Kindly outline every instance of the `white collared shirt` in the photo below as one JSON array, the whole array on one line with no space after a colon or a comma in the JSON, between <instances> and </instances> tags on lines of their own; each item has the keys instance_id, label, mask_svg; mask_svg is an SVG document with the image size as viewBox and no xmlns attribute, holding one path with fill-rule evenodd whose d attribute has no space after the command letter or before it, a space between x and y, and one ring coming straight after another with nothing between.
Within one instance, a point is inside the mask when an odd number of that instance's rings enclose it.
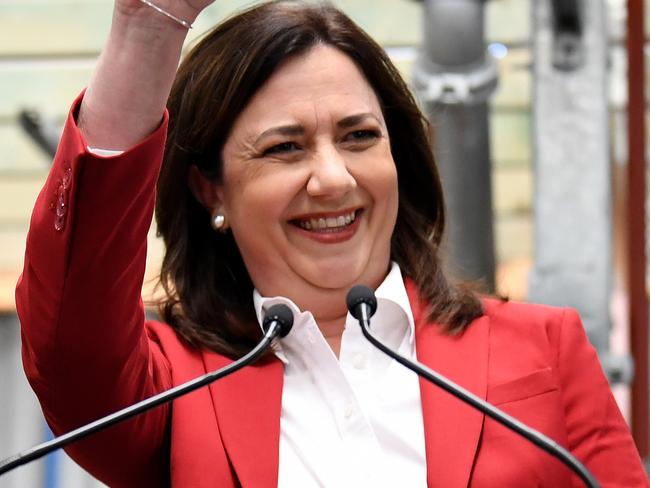
<instances>
[{"instance_id":1,"label":"white collared shirt","mask_svg":"<svg viewBox=\"0 0 650 488\"><path fill-rule=\"evenodd\" d=\"M260 321L264 310L277 303L287 304L294 314L294 324L290 335L274 343L276 354L284 364L284 384L282 398L278 488L343 487L426 487L426 463L423 422L418 377L377 349L365 339L357 321L348 314L341 342L340 357L336 357L309 311L302 312L291 300L283 297L266 298L254 291L255 310ZM371 321L372 332L383 342L406 357L415 358L415 334L413 317L399 266L392 262L390 272L376 292L378 308Z\"/></svg>"}]
</instances>

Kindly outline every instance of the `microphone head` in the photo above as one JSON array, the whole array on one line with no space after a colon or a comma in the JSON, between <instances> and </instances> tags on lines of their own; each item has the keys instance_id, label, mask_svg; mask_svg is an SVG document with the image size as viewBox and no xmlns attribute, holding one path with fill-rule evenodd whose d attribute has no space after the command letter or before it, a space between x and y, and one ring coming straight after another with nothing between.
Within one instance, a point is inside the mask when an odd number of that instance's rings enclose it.
<instances>
[{"instance_id":1,"label":"microphone head","mask_svg":"<svg viewBox=\"0 0 650 488\"><path fill-rule=\"evenodd\" d=\"M262 326L265 334L268 330L274 320L279 324L279 336L284 337L289 333L293 325L294 316L292 312L288 306L283 304L277 304L270 307L266 312L264 317Z\"/></svg>"},{"instance_id":2,"label":"microphone head","mask_svg":"<svg viewBox=\"0 0 650 488\"><path fill-rule=\"evenodd\" d=\"M361 313L359 305L363 303L369 307L369 316L373 316L377 308L377 301L374 292L368 287L364 285L356 285L349 290L346 298L347 306L349 311L357 320L361 320Z\"/></svg>"}]
</instances>

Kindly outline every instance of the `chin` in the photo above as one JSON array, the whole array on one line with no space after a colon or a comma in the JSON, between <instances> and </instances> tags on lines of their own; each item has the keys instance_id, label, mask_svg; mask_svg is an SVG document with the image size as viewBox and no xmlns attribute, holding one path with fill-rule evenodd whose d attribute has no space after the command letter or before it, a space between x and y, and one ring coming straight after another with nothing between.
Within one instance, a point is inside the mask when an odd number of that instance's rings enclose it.
<instances>
[{"instance_id":1,"label":"chin","mask_svg":"<svg viewBox=\"0 0 650 488\"><path fill-rule=\"evenodd\" d=\"M360 282L353 277L348 277L337 275L332 275L327 277L321 276L316 277L311 283L319 288L334 291L341 290L346 291Z\"/></svg>"},{"instance_id":2,"label":"chin","mask_svg":"<svg viewBox=\"0 0 650 488\"><path fill-rule=\"evenodd\" d=\"M361 259L339 259L328 260L315 265L306 276L311 283L321 288L336 290L342 289L347 290L353 286L359 284L364 284L370 286L380 283L385 276L388 264L381 271L377 269L369 269L368 266L371 262L369 258ZM373 282L379 279L377 283Z\"/></svg>"}]
</instances>

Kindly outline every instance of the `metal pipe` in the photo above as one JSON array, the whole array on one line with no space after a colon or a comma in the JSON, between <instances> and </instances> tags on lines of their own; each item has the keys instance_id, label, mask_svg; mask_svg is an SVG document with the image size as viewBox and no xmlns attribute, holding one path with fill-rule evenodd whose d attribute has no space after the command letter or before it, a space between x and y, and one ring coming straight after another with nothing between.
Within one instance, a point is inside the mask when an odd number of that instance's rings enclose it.
<instances>
[{"instance_id":1,"label":"metal pipe","mask_svg":"<svg viewBox=\"0 0 650 488\"><path fill-rule=\"evenodd\" d=\"M487 100L497 85L497 64L486 49L484 38L484 0L429 0L424 3L424 40L416 64L413 78L415 91L435 131L434 149L446 196L449 223L446 244L453 271L462 279L482 282L488 291L494 291L495 268L492 217L491 173Z\"/></svg>"},{"instance_id":2,"label":"metal pipe","mask_svg":"<svg viewBox=\"0 0 650 488\"><path fill-rule=\"evenodd\" d=\"M621 377L625 360L609 354L610 318L609 302L612 290L612 213L611 164L609 145L607 89L607 38L603 35L606 25L606 0L593 0L576 17L584 20L579 32L564 31L555 19L554 2L550 0L538 0L532 6L533 85L534 169L534 265L530 275L529 300L559 306L571 306L579 310L592 344L596 347L612 379L611 369L616 367L616 376ZM559 69L556 62L558 39L574 36L573 44L584 53L583 62L571 67L566 63Z\"/></svg>"}]
</instances>

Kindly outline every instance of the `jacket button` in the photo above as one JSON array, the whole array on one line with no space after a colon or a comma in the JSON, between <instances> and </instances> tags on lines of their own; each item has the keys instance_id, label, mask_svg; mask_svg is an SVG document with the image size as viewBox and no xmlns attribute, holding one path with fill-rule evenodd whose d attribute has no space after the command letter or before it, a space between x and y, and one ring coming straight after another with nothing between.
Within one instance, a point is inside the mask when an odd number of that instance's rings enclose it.
<instances>
[{"instance_id":1,"label":"jacket button","mask_svg":"<svg viewBox=\"0 0 650 488\"><path fill-rule=\"evenodd\" d=\"M62 185L64 189L65 190L69 190L72 179L72 171L70 166L66 166L64 170L64 174L62 180Z\"/></svg>"},{"instance_id":2,"label":"jacket button","mask_svg":"<svg viewBox=\"0 0 650 488\"><path fill-rule=\"evenodd\" d=\"M63 183L58 187L57 194L57 199L55 207L55 219L54 226L56 231L60 231L64 230L67 211L67 196L64 187Z\"/></svg>"},{"instance_id":3,"label":"jacket button","mask_svg":"<svg viewBox=\"0 0 650 488\"><path fill-rule=\"evenodd\" d=\"M65 218L57 215L55 218L54 227L56 231L61 231L64 229L65 225Z\"/></svg>"}]
</instances>

